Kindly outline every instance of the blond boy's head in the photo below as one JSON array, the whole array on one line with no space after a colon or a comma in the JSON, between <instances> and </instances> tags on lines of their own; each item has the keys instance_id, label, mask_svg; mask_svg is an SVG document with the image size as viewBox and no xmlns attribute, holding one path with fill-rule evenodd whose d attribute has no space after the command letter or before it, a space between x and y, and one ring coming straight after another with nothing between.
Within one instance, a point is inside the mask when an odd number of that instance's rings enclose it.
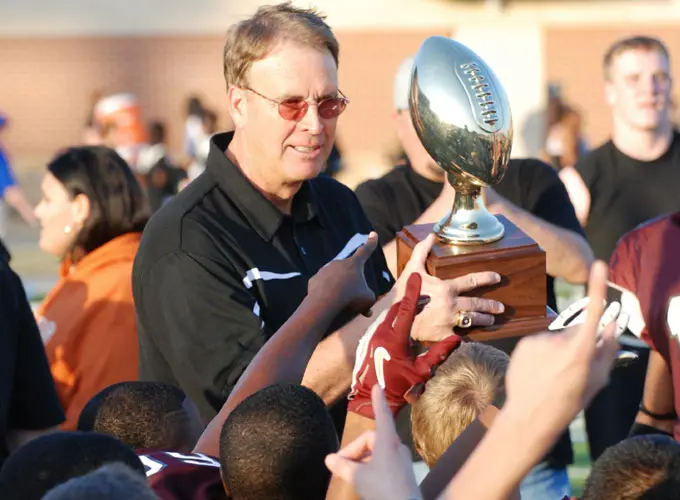
<instances>
[{"instance_id":1,"label":"blond boy's head","mask_svg":"<svg viewBox=\"0 0 680 500\"><path fill-rule=\"evenodd\" d=\"M436 374L428 381L425 391L412 408L411 418L413 439L416 449L428 466L432 467L443 453L474 419L499 396L504 395L504 380L509 360L507 354L493 347L479 343L465 342L438 368Z\"/></svg>"}]
</instances>

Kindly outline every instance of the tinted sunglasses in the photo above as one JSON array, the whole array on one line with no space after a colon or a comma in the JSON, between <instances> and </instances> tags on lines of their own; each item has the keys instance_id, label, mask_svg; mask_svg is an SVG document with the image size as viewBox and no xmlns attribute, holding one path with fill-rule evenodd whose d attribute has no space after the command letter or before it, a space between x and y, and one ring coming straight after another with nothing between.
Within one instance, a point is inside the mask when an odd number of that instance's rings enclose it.
<instances>
[{"instance_id":1,"label":"tinted sunglasses","mask_svg":"<svg viewBox=\"0 0 680 500\"><path fill-rule=\"evenodd\" d=\"M291 121L300 121L306 114L309 108L310 104L307 100L300 98L289 98L281 101L269 98L252 89L244 86L243 88L268 101L278 106L278 113L284 120ZM339 89L338 96L325 98L316 104L320 118L329 119L338 117L346 108L349 101Z\"/></svg>"}]
</instances>

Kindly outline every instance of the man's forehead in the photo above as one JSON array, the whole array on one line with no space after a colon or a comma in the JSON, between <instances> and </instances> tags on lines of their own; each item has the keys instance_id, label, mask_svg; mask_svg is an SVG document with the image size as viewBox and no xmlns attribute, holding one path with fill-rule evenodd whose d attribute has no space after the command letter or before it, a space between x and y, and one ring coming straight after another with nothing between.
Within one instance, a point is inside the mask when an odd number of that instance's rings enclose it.
<instances>
[{"instance_id":1,"label":"man's forehead","mask_svg":"<svg viewBox=\"0 0 680 500\"><path fill-rule=\"evenodd\" d=\"M278 96L294 96L307 95L311 93L322 95L336 91L338 77L336 64L330 52L318 50L310 47L288 42L281 42L264 58L253 63L249 71L248 80L253 86L257 84L270 89L275 89Z\"/></svg>"},{"instance_id":2,"label":"man's forehead","mask_svg":"<svg viewBox=\"0 0 680 500\"><path fill-rule=\"evenodd\" d=\"M665 55L658 50L652 49L639 48L627 50L619 54L614 58L612 66L619 71L625 73L636 73L647 71L668 70L669 66L669 62Z\"/></svg>"}]
</instances>

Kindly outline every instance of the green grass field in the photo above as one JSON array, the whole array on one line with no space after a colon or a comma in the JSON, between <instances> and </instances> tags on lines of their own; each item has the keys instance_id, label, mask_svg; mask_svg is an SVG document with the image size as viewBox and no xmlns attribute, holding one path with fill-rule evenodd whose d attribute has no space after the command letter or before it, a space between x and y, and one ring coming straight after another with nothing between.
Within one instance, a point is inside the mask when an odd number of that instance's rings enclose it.
<instances>
[{"instance_id":1,"label":"green grass field","mask_svg":"<svg viewBox=\"0 0 680 500\"><path fill-rule=\"evenodd\" d=\"M588 447L587 443L579 442L573 442L574 458L574 464L569 467L569 475L572 488L572 494L578 497L582 494L584 484L590 469L591 464Z\"/></svg>"}]
</instances>

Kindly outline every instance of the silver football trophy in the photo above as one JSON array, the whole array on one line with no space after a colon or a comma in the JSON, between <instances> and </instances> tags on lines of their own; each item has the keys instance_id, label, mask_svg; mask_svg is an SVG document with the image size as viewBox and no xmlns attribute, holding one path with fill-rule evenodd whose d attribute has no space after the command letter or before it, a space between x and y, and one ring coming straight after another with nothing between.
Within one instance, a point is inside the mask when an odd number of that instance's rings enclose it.
<instances>
[{"instance_id":1,"label":"silver football trophy","mask_svg":"<svg viewBox=\"0 0 680 500\"><path fill-rule=\"evenodd\" d=\"M495 242L504 236L504 225L486 209L480 195L483 187L498 183L502 178L508 163L512 145L513 127L509 101L499 80L483 60L465 45L446 37L434 36L424 40L415 58L410 90L409 109L414 126L423 145L433 159L447 174L448 180L456 190L452 211L433 228L442 242L454 245L476 245Z\"/></svg>"}]
</instances>

